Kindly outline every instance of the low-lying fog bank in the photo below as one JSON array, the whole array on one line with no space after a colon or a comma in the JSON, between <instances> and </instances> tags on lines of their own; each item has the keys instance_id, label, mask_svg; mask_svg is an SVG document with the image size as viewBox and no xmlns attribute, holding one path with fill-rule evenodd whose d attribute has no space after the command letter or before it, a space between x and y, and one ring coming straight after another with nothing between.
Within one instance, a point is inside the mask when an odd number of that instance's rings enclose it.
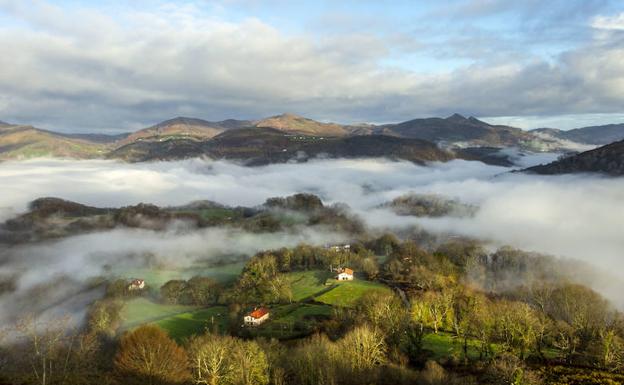
<instances>
[{"instance_id":1,"label":"low-lying fog bank","mask_svg":"<svg viewBox=\"0 0 624 385\"><path fill-rule=\"evenodd\" d=\"M42 160L0 163L0 184L4 187L0 204L0 221L26 209L28 202L43 196L53 196L101 207L116 207L144 202L172 206L205 199L229 205L255 206L274 196L285 196L300 192L316 193L327 203L345 202L372 228L399 230L416 224L433 233L452 233L486 240L495 245L510 245L518 248L583 260L610 271L622 279L621 256L624 246L621 229L624 225L624 180L585 175L563 176L538 176L506 173L511 169L484 165L479 162L455 161L423 167L411 163L377 159L351 160L318 160L300 164L282 164L250 168L227 162L194 159L185 161L133 164L99 161ZM321 244L340 240L343 236L318 229L303 229L298 233L253 234L219 228L192 231L156 233L149 231L119 229L35 245L17 246L0 251L0 278L18 274L16 297L0 294L0 306L3 310L22 305L34 288L45 288L46 282L70 277L64 290L79 290L70 283L101 274L105 265L131 265L137 262L128 255L154 254L171 264L185 266L197 259L206 259L227 254L251 254L261 249L295 245L300 242ZM436 194L478 207L475 215L468 217L447 216L434 218L399 216L380 205L407 193ZM526 157L522 162L524 166L547 160L542 155L536 158ZM596 288L609 294L602 281Z\"/></svg>"}]
</instances>

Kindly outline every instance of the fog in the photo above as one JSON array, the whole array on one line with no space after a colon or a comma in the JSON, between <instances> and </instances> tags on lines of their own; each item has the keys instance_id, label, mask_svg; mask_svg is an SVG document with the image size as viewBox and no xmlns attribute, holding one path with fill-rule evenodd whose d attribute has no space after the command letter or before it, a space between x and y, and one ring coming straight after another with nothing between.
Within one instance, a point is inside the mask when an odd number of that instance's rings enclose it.
<instances>
[{"instance_id":1,"label":"fog","mask_svg":"<svg viewBox=\"0 0 624 385\"><path fill-rule=\"evenodd\" d=\"M624 178L609 178L588 175L542 176L509 173L509 168L489 166L479 162L455 161L424 166L381 159L345 160L317 160L301 164L282 164L251 168L229 162L196 159L184 161L132 164L103 161L38 160L0 163L0 183L2 190L0 201L0 219L4 220L26 209L28 202L41 196L54 196L90 205L115 207L145 202L160 205L180 205L196 200L208 199L227 205L255 206L274 196L285 196L300 192L317 193L327 204L344 202L374 230L399 230L417 225L433 233L449 233L479 238L494 246L509 245L526 250L581 260L608 271L623 279L621 256L624 246L621 230L624 226ZM249 255L261 249L291 246L301 242L320 244L346 239L345 235L331 233L321 228L298 229L289 233L252 234L237 230L218 228L190 231L174 227L165 232L122 229L73 237L34 245L7 247L0 251L0 277L18 274L14 295L0 294L0 306L3 311L23 306L26 298L32 302L32 290L62 277L68 277L60 287L45 295L60 303L71 293L81 292L80 285L89 277L103 274L109 265L133 266L145 263L141 256L152 255L161 263L177 266L188 266L197 260L235 254ZM478 206L478 210L473 217L420 218L397 215L378 206L406 193L436 194ZM520 159L524 166L553 159L554 155L540 155Z\"/></svg>"}]
</instances>

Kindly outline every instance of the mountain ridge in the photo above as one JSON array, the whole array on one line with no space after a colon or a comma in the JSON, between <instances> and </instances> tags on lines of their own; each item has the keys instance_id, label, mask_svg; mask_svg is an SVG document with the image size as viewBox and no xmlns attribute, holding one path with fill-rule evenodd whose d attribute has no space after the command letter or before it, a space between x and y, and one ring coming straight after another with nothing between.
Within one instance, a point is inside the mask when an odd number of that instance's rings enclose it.
<instances>
[{"instance_id":1,"label":"mountain ridge","mask_svg":"<svg viewBox=\"0 0 624 385\"><path fill-rule=\"evenodd\" d=\"M551 163L531 167L521 171L532 173L547 175L578 173L597 173L614 176L620 176L624 175L624 139L595 149L572 155L563 157Z\"/></svg>"},{"instance_id":2,"label":"mountain ridge","mask_svg":"<svg viewBox=\"0 0 624 385\"><path fill-rule=\"evenodd\" d=\"M29 158L46 156L84 159L89 158L107 158L140 161L150 159L177 159L201 155L234 159L266 161L292 159L292 151L308 151L313 156L323 154L323 146L330 157L345 154L349 156L366 156L363 151L358 152L351 148L354 142L366 146L372 143L388 147L381 150L367 147L370 156L392 156L391 147L405 152L399 156L421 160L407 149L417 145L409 139L422 140L455 153L458 157L507 164L497 153L497 148L510 147L539 151L560 151L569 149L563 145L566 140L553 138L561 130L541 129L533 133L509 126L489 124L472 116L468 117L457 113L444 118L419 118L393 124L377 125L368 124L348 125L321 122L290 113L285 113L256 121L232 119L213 121L181 116L166 120L135 132L114 135L96 134L68 134L45 130L25 125L0 125L0 160ZM371 137L382 135L381 139L345 139L357 137ZM270 147L263 156L258 155L265 145ZM387 139L391 137L397 138L403 141ZM278 150L285 154L277 154Z\"/></svg>"}]
</instances>

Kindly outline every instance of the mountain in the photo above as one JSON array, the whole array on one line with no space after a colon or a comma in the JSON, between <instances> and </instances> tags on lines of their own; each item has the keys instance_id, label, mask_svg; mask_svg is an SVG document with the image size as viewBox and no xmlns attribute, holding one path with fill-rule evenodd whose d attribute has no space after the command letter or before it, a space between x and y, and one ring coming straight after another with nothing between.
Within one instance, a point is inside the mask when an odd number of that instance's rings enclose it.
<instances>
[{"instance_id":1,"label":"mountain","mask_svg":"<svg viewBox=\"0 0 624 385\"><path fill-rule=\"evenodd\" d=\"M294 134L301 134L319 136L345 136L349 134L349 131L344 126L334 123L323 123L296 115L289 113L285 113L283 114L263 119L255 123L255 126L261 128L272 128L281 131Z\"/></svg>"},{"instance_id":2,"label":"mountain","mask_svg":"<svg viewBox=\"0 0 624 385\"><path fill-rule=\"evenodd\" d=\"M9 126L10 124L3 121L0 121L0 126Z\"/></svg>"},{"instance_id":3,"label":"mountain","mask_svg":"<svg viewBox=\"0 0 624 385\"><path fill-rule=\"evenodd\" d=\"M597 126L592 126L579 128L565 131L563 130L548 128L542 128L529 131L533 133L549 135L553 137L578 143L597 145L603 145L624 139L624 123L612 124Z\"/></svg>"},{"instance_id":4,"label":"mountain","mask_svg":"<svg viewBox=\"0 0 624 385\"><path fill-rule=\"evenodd\" d=\"M104 144L53 132L35 128L31 126L21 125L2 125L0 128L0 160L32 158L34 157L89 158L94 158L103 156L108 150Z\"/></svg>"},{"instance_id":5,"label":"mountain","mask_svg":"<svg viewBox=\"0 0 624 385\"><path fill-rule=\"evenodd\" d=\"M177 117L129 134L108 135L94 134L64 134L21 125L0 124L0 160L43 156L81 158L108 158L132 161L176 159L200 156L241 160L255 164L287 161L300 156L304 158L325 154L338 157L384 156L421 162L432 159L445 160L450 152L452 157L483 161L491 164L510 165L509 157L500 153L500 148L512 146L534 151L585 150L589 145L582 145L557 137L559 130L544 129L530 132L504 125L492 125L472 117L467 118L457 113L446 118L433 118L415 119L396 124L376 125L368 124L342 125L334 123L324 123L292 114L286 113L257 121L239 120L208 121L189 117ZM449 151L436 152L427 147L436 145ZM426 151L431 157L423 156ZM355 149L356 144L363 149Z\"/></svg>"},{"instance_id":6,"label":"mountain","mask_svg":"<svg viewBox=\"0 0 624 385\"><path fill-rule=\"evenodd\" d=\"M105 144L110 144L121 141L131 135L131 133L111 134L91 134L81 133L71 134L59 133L48 131L47 132L58 135L68 138L79 139L84 140L89 142Z\"/></svg>"},{"instance_id":7,"label":"mountain","mask_svg":"<svg viewBox=\"0 0 624 385\"><path fill-rule=\"evenodd\" d=\"M490 146L495 147L518 146L524 147L534 140L534 136L518 128L500 125L491 125L472 117L467 118L459 114L455 114L446 118L433 118L415 119L396 124L381 126L381 131L386 134L410 138L422 139L438 143L461 144L466 144L470 146Z\"/></svg>"},{"instance_id":8,"label":"mountain","mask_svg":"<svg viewBox=\"0 0 624 385\"><path fill-rule=\"evenodd\" d=\"M223 132L210 140L198 141L180 138L154 142L135 142L116 149L109 154L110 158L121 159L129 161L143 161L186 158L200 156L206 156L216 159L244 160L248 165L257 165L286 162L293 160L304 161L310 158L319 156L355 158L360 157L388 157L422 163L429 161L447 161L456 157L453 153L439 149L434 143L416 139L391 137L382 135L327 137L291 135L274 128L245 128Z\"/></svg>"},{"instance_id":9,"label":"mountain","mask_svg":"<svg viewBox=\"0 0 624 385\"><path fill-rule=\"evenodd\" d=\"M222 121L213 122L200 119L184 117L176 117L176 118L164 121L153 126L138 131L129 135L119 143L123 145L140 140L163 140L178 137L192 138L202 140L211 138L227 130L250 126L254 123L250 121L229 119Z\"/></svg>"},{"instance_id":10,"label":"mountain","mask_svg":"<svg viewBox=\"0 0 624 385\"><path fill-rule=\"evenodd\" d=\"M578 154L560 158L560 159L549 164L536 166L523 170L529 172L540 174L561 174L591 172L617 176L624 175L624 140L606 145L593 150L588 151Z\"/></svg>"}]
</instances>

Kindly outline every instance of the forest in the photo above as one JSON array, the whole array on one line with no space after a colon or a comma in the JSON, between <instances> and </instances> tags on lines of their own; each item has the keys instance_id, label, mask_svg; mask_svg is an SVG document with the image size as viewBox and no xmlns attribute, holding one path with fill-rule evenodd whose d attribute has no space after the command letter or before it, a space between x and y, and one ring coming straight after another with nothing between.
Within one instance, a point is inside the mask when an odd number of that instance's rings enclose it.
<instances>
[{"instance_id":1,"label":"forest","mask_svg":"<svg viewBox=\"0 0 624 385\"><path fill-rule=\"evenodd\" d=\"M85 326L69 327L64 317L44 321L28 316L3 331L4 340L0 354L1 383L12 384L384 384L615 384L624 381L624 316L603 297L574 278L586 267L579 263L506 247L491 251L475 240L454 238L430 249L410 240L401 241L391 233L354 242L346 249L306 245L259 252L247 261L237 277L227 284L206 276L168 280L160 286L131 291L123 279L92 283L106 286L104 297L90 305ZM191 333L179 335L171 323L147 322L123 329L122 309L137 300L150 300L165 306L194 306L218 310L205 317ZM244 315L257 306L266 306L273 316L266 324L254 328L241 326ZM356 272L354 282L336 284L329 269L347 265ZM283 206L289 201L273 200L271 204Z\"/></svg>"}]
</instances>

